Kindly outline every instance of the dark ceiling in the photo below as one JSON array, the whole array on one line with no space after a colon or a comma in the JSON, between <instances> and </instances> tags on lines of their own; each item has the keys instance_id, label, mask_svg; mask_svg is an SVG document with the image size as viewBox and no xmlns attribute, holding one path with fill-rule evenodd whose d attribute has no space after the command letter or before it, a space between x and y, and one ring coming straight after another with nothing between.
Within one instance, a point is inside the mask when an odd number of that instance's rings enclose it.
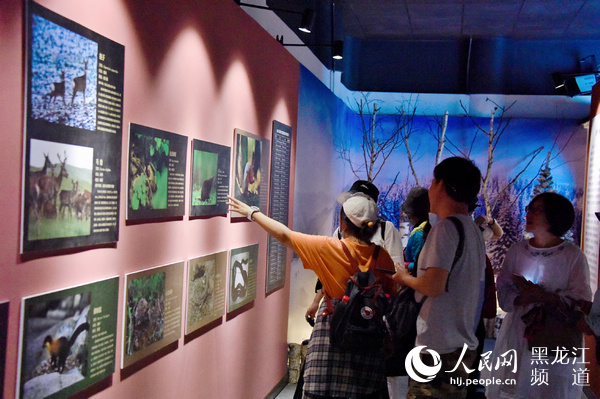
<instances>
[{"instance_id":1,"label":"dark ceiling","mask_svg":"<svg viewBox=\"0 0 600 399\"><path fill-rule=\"evenodd\" d=\"M298 13L278 11L278 15L311 49L327 68L342 72L342 82L349 90L391 92L489 94L530 94L541 95L568 94L564 88L556 89L552 74L561 72L563 80L573 75L597 71L596 55L600 58L600 0L328 0L266 0L270 8L294 11ZM306 7L316 11L316 21L311 34L298 32L302 12ZM332 61L330 45L334 40L344 40L344 58L340 61Z\"/></svg>"}]
</instances>

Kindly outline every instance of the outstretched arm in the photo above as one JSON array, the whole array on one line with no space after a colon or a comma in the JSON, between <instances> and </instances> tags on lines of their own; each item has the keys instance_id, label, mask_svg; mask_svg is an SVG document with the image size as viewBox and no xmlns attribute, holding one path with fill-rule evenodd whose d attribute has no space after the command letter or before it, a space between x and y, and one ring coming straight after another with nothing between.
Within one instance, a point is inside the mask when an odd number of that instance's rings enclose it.
<instances>
[{"instance_id":1,"label":"outstretched arm","mask_svg":"<svg viewBox=\"0 0 600 399\"><path fill-rule=\"evenodd\" d=\"M288 248L293 249L290 235L291 231L287 226L275 220L270 218L260 211L255 211L252 216L253 220L268 233ZM229 196L228 195L229 203L228 201L229 211L237 212L247 217L251 207L241 201Z\"/></svg>"}]
</instances>

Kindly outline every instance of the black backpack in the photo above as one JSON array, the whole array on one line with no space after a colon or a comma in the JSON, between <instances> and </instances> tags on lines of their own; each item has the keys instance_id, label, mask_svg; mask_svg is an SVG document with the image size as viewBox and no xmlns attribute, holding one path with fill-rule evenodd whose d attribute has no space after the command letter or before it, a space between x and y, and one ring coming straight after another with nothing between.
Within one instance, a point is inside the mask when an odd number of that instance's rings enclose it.
<instances>
[{"instance_id":1,"label":"black backpack","mask_svg":"<svg viewBox=\"0 0 600 399\"><path fill-rule=\"evenodd\" d=\"M377 350L382 348L385 340L389 335L384 319L389 302L389 297L384 291L381 283L376 275L370 270L362 273L358 268L356 261L351 255L346 246L342 241L343 248L357 272L348 280L344 297L333 308L327 295L328 308L333 311L330 322L330 340L331 344L347 350L364 352ZM372 256L376 259L381 247L377 246Z\"/></svg>"},{"instance_id":2,"label":"black backpack","mask_svg":"<svg viewBox=\"0 0 600 399\"><path fill-rule=\"evenodd\" d=\"M387 376L403 376L407 375L405 368L405 359L409 352L414 348L417 332L416 321L425 298L421 302L417 302L414 296L415 290L409 287L405 287L393 298L391 302L385 317L391 335L393 347L393 353L387 358L385 363ZM464 229L462 224L455 216L448 217L456 226L459 236L459 241L450 272L450 273L459 259L462 255L464 244ZM411 273L416 276L417 266L417 261L416 259ZM448 287L449 274L446 286L446 292Z\"/></svg>"}]
</instances>

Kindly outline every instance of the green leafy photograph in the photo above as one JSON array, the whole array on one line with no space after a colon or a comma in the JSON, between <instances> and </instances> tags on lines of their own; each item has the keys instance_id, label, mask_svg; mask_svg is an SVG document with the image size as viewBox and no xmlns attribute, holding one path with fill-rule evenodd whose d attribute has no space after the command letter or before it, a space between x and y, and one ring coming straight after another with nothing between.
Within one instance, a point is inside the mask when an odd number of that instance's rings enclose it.
<instances>
[{"instance_id":1,"label":"green leafy photograph","mask_svg":"<svg viewBox=\"0 0 600 399\"><path fill-rule=\"evenodd\" d=\"M147 276L141 277L128 281L127 286L126 327L125 343L126 347L126 354L130 355L162 339L163 335L165 304L165 271Z\"/></svg>"}]
</instances>

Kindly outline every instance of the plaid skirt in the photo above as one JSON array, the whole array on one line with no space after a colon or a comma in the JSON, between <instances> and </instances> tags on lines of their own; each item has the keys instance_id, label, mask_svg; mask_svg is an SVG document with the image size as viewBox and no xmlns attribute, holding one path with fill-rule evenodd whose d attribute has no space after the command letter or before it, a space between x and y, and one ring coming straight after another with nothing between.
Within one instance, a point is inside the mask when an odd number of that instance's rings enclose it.
<instances>
[{"instance_id":1,"label":"plaid skirt","mask_svg":"<svg viewBox=\"0 0 600 399\"><path fill-rule=\"evenodd\" d=\"M330 344L330 315L322 316L323 311L327 309L327 302L323 301L309 341L305 363L304 382L304 392L313 395L347 398L374 393L385 388L387 383L384 371L384 365L383 350L368 352L350 352ZM332 303L335 303L336 299L332 299Z\"/></svg>"}]
</instances>

